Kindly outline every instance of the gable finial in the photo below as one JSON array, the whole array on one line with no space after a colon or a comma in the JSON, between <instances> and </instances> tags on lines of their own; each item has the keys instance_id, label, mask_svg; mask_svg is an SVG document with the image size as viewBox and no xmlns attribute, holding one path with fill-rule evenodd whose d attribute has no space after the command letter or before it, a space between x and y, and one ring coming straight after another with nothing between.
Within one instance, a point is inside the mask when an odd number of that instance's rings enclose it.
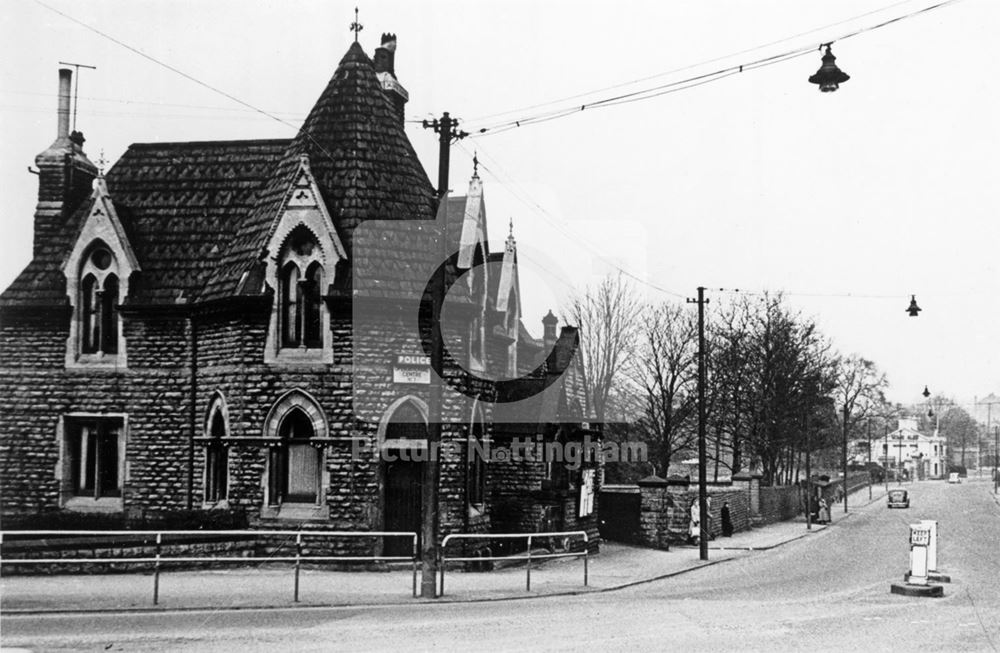
<instances>
[{"instance_id":1,"label":"gable finial","mask_svg":"<svg viewBox=\"0 0 1000 653\"><path fill-rule=\"evenodd\" d=\"M104 172L107 162L105 158L105 154L103 149L101 149L99 155L98 162L97 160L98 168L98 178L104 178Z\"/></svg>"},{"instance_id":2,"label":"gable finial","mask_svg":"<svg viewBox=\"0 0 1000 653\"><path fill-rule=\"evenodd\" d=\"M473 160L474 169L473 176L474 178L478 178L478 167L479 163L477 155L477 151L474 151Z\"/></svg>"},{"instance_id":3,"label":"gable finial","mask_svg":"<svg viewBox=\"0 0 1000 653\"><path fill-rule=\"evenodd\" d=\"M511 216L509 219L509 238L513 238L513 220Z\"/></svg>"},{"instance_id":4,"label":"gable finial","mask_svg":"<svg viewBox=\"0 0 1000 653\"><path fill-rule=\"evenodd\" d=\"M359 21L359 11L357 7L355 7L355 21L351 25L349 29L355 33L355 43L359 42L358 41L359 32L363 29L363 25Z\"/></svg>"}]
</instances>

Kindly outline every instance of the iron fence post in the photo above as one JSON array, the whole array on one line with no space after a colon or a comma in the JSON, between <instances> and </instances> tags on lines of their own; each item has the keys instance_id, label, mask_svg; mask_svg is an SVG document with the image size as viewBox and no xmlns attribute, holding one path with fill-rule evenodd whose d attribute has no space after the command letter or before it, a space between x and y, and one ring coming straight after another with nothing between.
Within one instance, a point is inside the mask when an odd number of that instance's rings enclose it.
<instances>
[{"instance_id":1,"label":"iron fence post","mask_svg":"<svg viewBox=\"0 0 1000 653\"><path fill-rule=\"evenodd\" d=\"M531 588L531 556L532 536L528 534L527 541L527 553L526 576L526 591L530 592Z\"/></svg>"},{"instance_id":2,"label":"iron fence post","mask_svg":"<svg viewBox=\"0 0 1000 653\"><path fill-rule=\"evenodd\" d=\"M301 557L301 533L296 533L296 550L294 576L294 602L299 602L300 565Z\"/></svg>"},{"instance_id":3,"label":"iron fence post","mask_svg":"<svg viewBox=\"0 0 1000 653\"><path fill-rule=\"evenodd\" d=\"M417 585L418 581L418 538L415 533L412 537L412 586L413 596L415 599L418 595L418 589Z\"/></svg>"},{"instance_id":4,"label":"iron fence post","mask_svg":"<svg viewBox=\"0 0 1000 653\"><path fill-rule=\"evenodd\" d=\"M157 532L156 537L154 572L153 605L158 605L160 567L162 534L162 533Z\"/></svg>"}]
</instances>

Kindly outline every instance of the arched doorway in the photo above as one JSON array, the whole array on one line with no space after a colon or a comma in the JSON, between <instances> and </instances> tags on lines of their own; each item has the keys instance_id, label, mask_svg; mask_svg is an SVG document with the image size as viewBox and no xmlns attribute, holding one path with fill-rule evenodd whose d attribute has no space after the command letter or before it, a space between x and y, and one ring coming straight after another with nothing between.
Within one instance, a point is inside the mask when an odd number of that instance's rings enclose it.
<instances>
[{"instance_id":1,"label":"arched doorway","mask_svg":"<svg viewBox=\"0 0 1000 653\"><path fill-rule=\"evenodd\" d=\"M427 444L427 428L425 412L415 400L405 400L390 409L388 420L384 422L380 440L383 453L384 504L383 527L385 531L399 531L420 533L422 521L422 491L424 467L422 462ZM386 556L409 556L412 552L412 542L404 538L386 538L384 550Z\"/></svg>"}]
</instances>

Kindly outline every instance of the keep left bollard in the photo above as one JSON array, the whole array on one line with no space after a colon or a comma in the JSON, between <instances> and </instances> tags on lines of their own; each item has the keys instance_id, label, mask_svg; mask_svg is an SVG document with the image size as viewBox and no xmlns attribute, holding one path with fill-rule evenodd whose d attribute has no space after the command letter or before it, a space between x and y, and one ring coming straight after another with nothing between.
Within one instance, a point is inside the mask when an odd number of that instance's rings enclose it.
<instances>
[{"instance_id":1,"label":"keep left bollard","mask_svg":"<svg viewBox=\"0 0 1000 653\"><path fill-rule=\"evenodd\" d=\"M927 576L928 580L935 582L950 582L951 580L949 575L941 573L938 568L938 554L939 550L938 543L938 522L935 520L921 520L920 524L927 526L930 530L930 541L928 547L928 553Z\"/></svg>"},{"instance_id":2,"label":"keep left bollard","mask_svg":"<svg viewBox=\"0 0 1000 653\"><path fill-rule=\"evenodd\" d=\"M892 584L890 588L891 593L908 596L943 597L943 588L939 585L929 585L928 580L928 551L931 540L931 526L924 523L909 525L910 533L910 569L903 584Z\"/></svg>"}]
</instances>

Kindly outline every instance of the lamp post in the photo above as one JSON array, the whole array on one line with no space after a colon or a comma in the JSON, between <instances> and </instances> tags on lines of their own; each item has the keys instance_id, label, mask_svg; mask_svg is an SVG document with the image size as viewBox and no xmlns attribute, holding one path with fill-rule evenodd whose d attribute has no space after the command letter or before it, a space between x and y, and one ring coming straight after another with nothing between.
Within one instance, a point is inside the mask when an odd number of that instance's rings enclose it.
<instances>
[{"instance_id":1,"label":"lamp post","mask_svg":"<svg viewBox=\"0 0 1000 653\"><path fill-rule=\"evenodd\" d=\"M884 423L885 452L884 461L886 463L883 472L885 488L885 492L888 493L888 476L889 444L889 434L888 423Z\"/></svg>"},{"instance_id":2,"label":"lamp post","mask_svg":"<svg viewBox=\"0 0 1000 653\"><path fill-rule=\"evenodd\" d=\"M997 483L1000 482L1000 474L997 473L997 458L1000 458L1000 426L993 426L993 494L997 494Z\"/></svg>"},{"instance_id":3,"label":"lamp post","mask_svg":"<svg viewBox=\"0 0 1000 653\"><path fill-rule=\"evenodd\" d=\"M901 429L899 435L898 453L897 464L898 468L897 471L897 475L898 485L902 485L902 480L903 464L902 460L903 438L903 434Z\"/></svg>"}]
</instances>

